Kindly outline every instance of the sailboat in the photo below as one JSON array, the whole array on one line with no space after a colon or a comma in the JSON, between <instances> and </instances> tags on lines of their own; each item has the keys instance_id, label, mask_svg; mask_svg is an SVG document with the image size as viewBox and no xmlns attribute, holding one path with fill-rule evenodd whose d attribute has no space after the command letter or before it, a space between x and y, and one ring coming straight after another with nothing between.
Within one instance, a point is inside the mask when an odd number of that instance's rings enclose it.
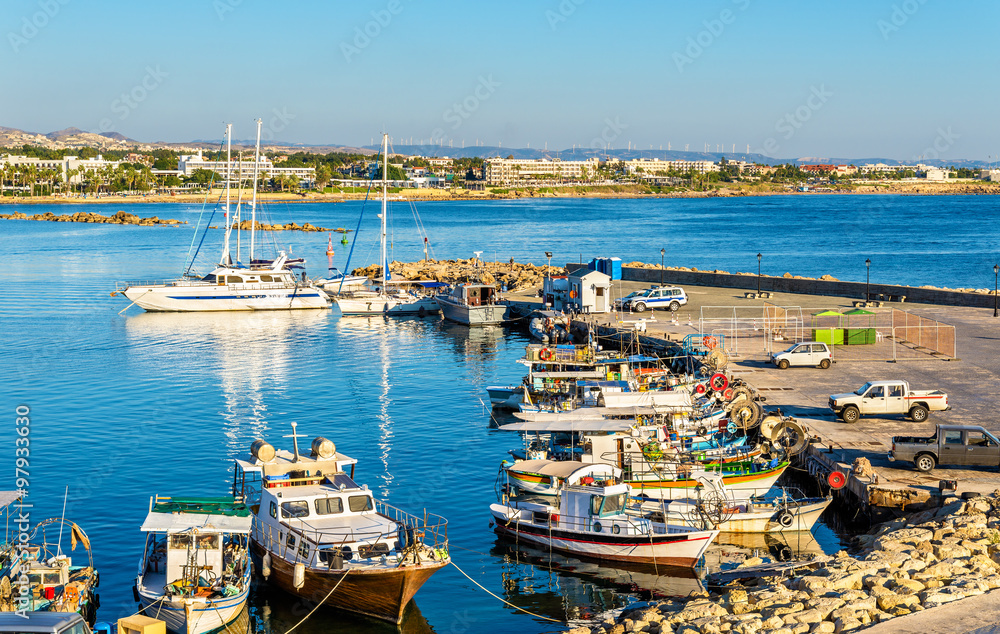
<instances>
[{"instance_id":1,"label":"sailboat","mask_svg":"<svg viewBox=\"0 0 1000 634\"><path fill-rule=\"evenodd\" d=\"M397 287L390 289L387 249L387 211L388 135L383 133L383 169L380 226L380 280L375 290L333 294L331 298L340 308L343 316L394 315L425 315L439 312L440 308L435 298L431 296L423 296Z\"/></svg>"},{"instance_id":2,"label":"sailboat","mask_svg":"<svg viewBox=\"0 0 1000 634\"><path fill-rule=\"evenodd\" d=\"M150 282L119 282L111 296L121 294L147 311L185 312L307 309L329 308L328 298L319 288L305 281L305 274L301 281L291 268L292 262L283 251L274 260L256 259L256 233L257 179L259 175L261 122L258 118L254 166L249 255L248 266L241 263L240 227L241 189L235 215L230 205L231 159L231 124L227 124L226 227L222 255L219 265L206 276L193 278L186 275L179 280ZM230 238L234 226L237 230L236 261L234 265L230 249Z\"/></svg>"}]
</instances>

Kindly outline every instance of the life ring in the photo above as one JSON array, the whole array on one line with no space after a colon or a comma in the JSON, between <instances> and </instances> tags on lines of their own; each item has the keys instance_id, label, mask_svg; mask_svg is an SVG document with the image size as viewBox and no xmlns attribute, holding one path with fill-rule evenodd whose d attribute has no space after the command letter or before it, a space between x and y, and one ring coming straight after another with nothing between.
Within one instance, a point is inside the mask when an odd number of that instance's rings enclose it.
<instances>
[{"instance_id":1,"label":"life ring","mask_svg":"<svg viewBox=\"0 0 1000 634\"><path fill-rule=\"evenodd\" d=\"M827 481L830 487L836 490L838 490L844 487L846 483L846 477L842 471L831 471L827 477Z\"/></svg>"},{"instance_id":2,"label":"life ring","mask_svg":"<svg viewBox=\"0 0 1000 634\"><path fill-rule=\"evenodd\" d=\"M786 528L790 527L794 521L794 515L790 511L786 509L782 509L778 514L776 518L777 523Z\"/></svg>"},{"instance_id":3,"label":"life ring","mask_svg":"<svg viewBox=\"0 0 1000 634\"><path fill-rule=\"evenodd\" d=\"M701 394L705 393L706 389L704 385L700 383L695 386L694 390L697 394Z\"/></svg>"},{"instance_id":4,"label":"life ring","mask_svg":"<svg viewBox=\"0 0 1000 634\"><path fill-rule=\"evenodd\" d=\"M570 298L575 299L577 296L577 291L575 290L571 290L569 294Z\"/></svg>"},{"instance_id":5,"label":"life ring","mask_svg":"<svg viewBox=\"0 0 1000 634\"><path fill-rule=\"evenodd\" d=\"M548 361L552 359L554 355L551 349L546 348L542 348L539 352L539 356L540 360L544 361Z\"/></svg>"},{"instance_id":6,"label":"life ring","mask_svg":"<svg viewBox=\"0 0 1000 634\"><path fill-rule=\"evenodd\" d=\"M710 335L704 337L702 341L703 345L710 350L716 348L718 345L718 339L715 337Z\"/></svg>"},{"instance_id":7,"label":"life ring","mask_svg":"<svg viewBox=\"0 0 1000 634\"><path fill-rule=\"evenodd\" d=\"M723 373L716 373L711 376L709 383L714 391L721 392L725 390L729 383L728 379Z\"/></svg>"}]
</instances>

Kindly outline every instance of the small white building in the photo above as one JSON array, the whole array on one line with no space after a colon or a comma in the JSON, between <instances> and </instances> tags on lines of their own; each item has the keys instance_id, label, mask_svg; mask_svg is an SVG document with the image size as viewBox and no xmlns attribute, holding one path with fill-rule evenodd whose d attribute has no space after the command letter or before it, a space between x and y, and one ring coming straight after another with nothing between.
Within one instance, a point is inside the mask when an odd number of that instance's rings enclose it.
<instances>
[{"instance_id":1,"label":"small white building","mask_svg":"<svg viewBox=\"0 0 1000 634\"><path fill-rule=\"evenodd\" d=\"M558 311L569 310L574 310L586 313L609 313L612 307L611 296L611 277L598 271L594 271L584 268L575 273L565 276L557 276L545 279L543 287L545 301L553 309Z\"/></svg>"},{"instance_id":2,"label":"small white building","mask_svg":"<svg viewBox=\"0 0 1000 634\"><path fill-rule=\"evenodd\" d=\"M948 170L944 169L936 168L927 168L925 172L925 178L930 181L942 181L948 179Z\"/></svg>"}]
</instances>

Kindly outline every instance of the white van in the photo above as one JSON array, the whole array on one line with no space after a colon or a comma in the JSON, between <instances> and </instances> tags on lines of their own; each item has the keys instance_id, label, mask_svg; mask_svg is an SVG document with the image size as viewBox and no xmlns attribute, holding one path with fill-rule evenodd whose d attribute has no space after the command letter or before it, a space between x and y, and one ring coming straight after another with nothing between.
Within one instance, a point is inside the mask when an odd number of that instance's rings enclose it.
<instances>
[{"instance_id":1,"label":"white van","mask_svg":"<svg viewBox=\"0 0 1000 634\"><path fill-rule=\"evenodd\" d=\"M779 369L786 369L791 366L817 366L823 369L829 368L833 360L832 352L826 343L814 342L804 342L793 345L781 353L771 353L770 359Z\"/></svg>"}]
</instances>

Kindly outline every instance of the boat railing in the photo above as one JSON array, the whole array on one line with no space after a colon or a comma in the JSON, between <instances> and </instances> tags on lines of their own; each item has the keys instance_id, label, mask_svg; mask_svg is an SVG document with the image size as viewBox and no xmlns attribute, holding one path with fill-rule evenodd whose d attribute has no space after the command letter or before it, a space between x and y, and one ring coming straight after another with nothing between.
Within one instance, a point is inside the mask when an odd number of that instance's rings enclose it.
<instances>
[{"instance_id":1,"label":"boat railing","mask_svg":"<svg viewBox=\"0 0 1000 634\"><path fill-rule=\"evenodd\" d=\"M122 292L132 287L224 287L231 291L248 290L262 290L304 287L308 284L297 284L285 281L265 282L245 282L233 284L220 285L215 282L205 281L198 279L181 279L161 280L138 280L116 281L115 286L116 292Z\"/></svg>"},{"instance_id":2,"label":"boat railing","mask_svg":"<svg viewBox=\"0 0 1000 634\"><path fill-rule=\"evenodd\" d=\"M556 512L521 510L522 514L531 514L532 523L547 525L554 529L591 533L609 533L615 535L647 535L654 531L650 522L645 518L625 513L625 517L611 517L566 515Z\"/></svg>"}]
</instances>

